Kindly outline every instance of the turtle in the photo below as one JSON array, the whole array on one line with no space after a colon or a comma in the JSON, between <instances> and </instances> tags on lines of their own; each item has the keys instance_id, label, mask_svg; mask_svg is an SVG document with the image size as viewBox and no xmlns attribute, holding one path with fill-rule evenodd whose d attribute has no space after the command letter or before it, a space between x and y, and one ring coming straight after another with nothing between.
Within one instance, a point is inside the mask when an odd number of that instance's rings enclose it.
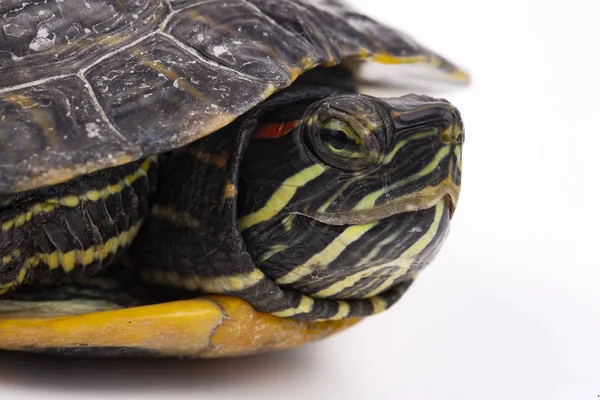
<instances>
[{"instance_id":1,"label":"turtle","mask_svg":"<svg viewBox=\"0 0 600 400\"><path fill-rule=\"evenodd\" d=\"M215 357L244 355L293 347L331 335L394 305L411 285L419 272L434 259L445 239L460 193L464 128L459 111L446 100L414 94L382 99L360 92L359 83L367 79L365 65L382 64L379 81L410 82L401 66L411 64L427 67L432 77L465 84L469 76L453 63L400 32L359 13L336 0L34 0L26 2L7 0L0 5L0 330L0 349L71 355Z\"/></svg>"}]
</instances>

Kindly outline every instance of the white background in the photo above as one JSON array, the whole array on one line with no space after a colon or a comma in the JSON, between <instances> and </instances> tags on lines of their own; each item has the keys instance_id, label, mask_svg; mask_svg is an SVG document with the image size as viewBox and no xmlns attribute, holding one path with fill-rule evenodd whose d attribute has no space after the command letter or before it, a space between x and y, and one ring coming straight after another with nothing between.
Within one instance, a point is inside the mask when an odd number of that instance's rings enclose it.
<instances>
[{"instance_id":1,"label":"white background","mask_svg":"<svg viewBox=\"0 0 600 400\"><path fill-rule=\"evenodd\" d=\"M244 359L190 362L149 360L117 360L109 361L61 360L0 354L0 399L264 399L271 398L294 399L597 399L600 392L600 262L598 186L600 181L599 25L594 1L510 0L495 2L475 0L355 0L351 2L371 16L398 27L467 68L474 75L471 88L441 93L461 109L468 133L464 153L464 186L450 237L435 263L430 266L396 307L336 337L292 351Z\"/></svg>"}]
</instances>

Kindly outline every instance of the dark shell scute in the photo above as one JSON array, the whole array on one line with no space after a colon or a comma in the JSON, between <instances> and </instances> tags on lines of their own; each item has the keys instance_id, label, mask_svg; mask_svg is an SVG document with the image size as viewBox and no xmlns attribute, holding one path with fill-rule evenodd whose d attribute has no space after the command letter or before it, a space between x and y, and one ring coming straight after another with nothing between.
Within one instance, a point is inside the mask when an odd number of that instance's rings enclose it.
<instances>
[{"instance_id":1,"label":"dark shell scute","mask_svg":"<svg viewBox=\"0 0 600 400\"><path fill-rule=\"evenodd\" d=\"M422 48L412 41L398 40L400 33L391 29L383 29L382 25L365 16L350 11L346 8L334 2L319 2L318 6L314 5L309 2L297 2L282 0L247 0L254 4L291 32L310 41L313 46L329 49L337 61L347 57L356 57L360 55L379 53L390 53L396 56L413 56L421 53Z\"/></svg>"},{"instance_id":2,"label":"dark shell scute","mask_svg":"<svg viewBox=\"0 0 600 400\"><path fill-rule=\"evenodd\" d=\"M207 61L179 46L168 37L157 34L147 40L93 66L86 75L109 119L128 140L141 147L145 154L161 151L204 136L225 125L256 104L257 99L264 98L274 89L268 84L245 77L236 72Z\"/></svg>"},{"instance_id":3,"label":"dark shell scute","mask_svg":"<svg viewBox=\"0 0 600 400\"><path fill-rule=\"evenodd\" d=\"M249 2L238 0L222 2L205 2L183 9L174 15L165 28L166 31L183 43L195 49L206 57L218 63L264 81L272 82L279 88L287 87L300 73L315 66L329 61L329 51L322 46L315 46L303 38L285 29Z\"/></svg>"},{"instance_id":4,"label":"dark shell scute","mask_svg":"<svg viewBox=\"0 0 600 400\"><path fill-rule=\"evenodd\" d=\"M70 76L0 94L0 192L10 192L21 186L28 175L42 176L45 171L36 166L52 165L57 172L62 168L68 171L75 164L84 166L89 163L110 164L118 157L135 158L139 155L139 151L119 135L104 118L91 98L83 80L76 76Z\"/></svg>"},{"instance_id":5,"label":"dark shell scute","mask_svg":"<svg viewBox=\"0 0 600 400\"><path fill-rule=\"evenodd\" d=\"M145 33L155 29L166 16L168 9L160 0L88 0L84 1L62 0L35 0L25 2L21 0L1 0L0 5L0 87L22 83L55 75L72 73L92 62L101 56L117 49L137 39Z\"/></svg>"},{"instance_id":6,"label":"dark shell scute","mask_svg":"<svg viewBox=\"0 0 600 400\"><path fill-rule=\"evenodd\" d=\"M322 63L331 64L337 64L342 60L343 54L342 49L336 41L336 36L343 32L345 23L339 17L303 3L281 0L256 0L251 2L273 21L277 21L278 24L296 37L300 38L310 44L311 51L323 54ZM356 33L347 36L355 40ZM335 34L331 35L331 30L336 30ZM347 41L346 37L343 41Z\"/></svg>"}]
</instances>

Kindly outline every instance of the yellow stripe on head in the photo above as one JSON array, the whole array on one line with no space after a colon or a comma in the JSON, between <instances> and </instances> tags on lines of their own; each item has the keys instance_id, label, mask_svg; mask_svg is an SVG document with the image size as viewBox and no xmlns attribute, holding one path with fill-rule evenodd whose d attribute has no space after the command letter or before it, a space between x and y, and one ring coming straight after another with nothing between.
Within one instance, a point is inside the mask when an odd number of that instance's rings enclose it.
<instances>
[{"instance_id":1,"label":"yellow stripe on head","mask_svg":"<svg viewBox=\"0 0 600 400\"><path fill-rule=\"evenodd\" d=\"M457 160L457 167L461 172L462 170L462 150L461 146L456 146L454 150L454 154Z\"/></svg>"},{"instance_id":2,"label":"yellow stripe on head","mask_svg":"<svg viewBox=\"0 0 600 400\"><path fill-rule=\"evenodd\" d=\"M385 264L385 266L395 266L398 270L391 275L379 286L363 296L361 298L367 298L378 295L386 290L395 283L398 279L406 274L412 265L416 257L420 255L423 251L433 240L437 235L445 207L444 200L437 203L435 211L434 219L427 232L420 237L416 242L405 251L396 259Z\"/></svg>"},{"instance_id":3,"label":"yellow stripe on head","mask_svg":"<svg viewBox=\"0 0 600 400\"><path fill-rule=\"evenodd\" d=\"M242 230L246 229L269 220L279 213L289 202L294 196L299 188L320 176L326 169L321 164L315 164L308 167L282 182L279 188L273 194L262 209L247 215L241 218L238 223L238 228Z\"/></svg>"},{"instance_id":4,"label":"yellow stripe on head","mask_svg":"<svg viewBox=\"0 0 600 400\"><path fill-rule=\"evenodd\" d=\"M435 170L442 160L448 156L450 152L450 148L446 146L439 150L435 157L422 169L418 172L389 186L386 186L364 197L354 208L354 210L366 210L374 208L377 200L389 192L397 188L417 180L435 171Z\"/></svg>"},{"instance_id":5,"label":"yellow stripe on head","mask_svg":"<svg viewBox=\"0 0 600 400\"><path fill-rule=\"evenodd\" d=\"M295 268L282 277L276 280L277 285L291 284L298 281L314 272L326 267L334 260L352 243L358 240L379 222L374 222L369 224L357 225L353 225L347 228L339 235L324 249L320 252L316 254L303 264Z\"/></svg>"},{"instance_id":6,"label":"yellow stripe on head","mask_svg":"<svg viewBox=\"0 0 600 400\"><path fill-rule=\"evenodd\" d=\"M359 271L345 278L334 283L326 288L321 290L313 295L314 297L319 298L329 298L336 295L340 293L344 290L353 286L363 279L368 277L378 272L383 269L394 267L389 263L385 263L387 264L372 267L365 269Z\"/></svg>"},{"instance_id":7,"label":"yellow stripe on head","mask_svg":"<svg viewBox=\"0 0 600 400\"><path fill-rule=\"evenodd\" d=\"M418 133L411 136L403 140L398 141L390 153L385 156L383 163L385 164L389 164L400 150L405 146L412 141L423 139L428 137L437 136L437 130L432 129L427 131Z\"/></svg>"}]
</instances>

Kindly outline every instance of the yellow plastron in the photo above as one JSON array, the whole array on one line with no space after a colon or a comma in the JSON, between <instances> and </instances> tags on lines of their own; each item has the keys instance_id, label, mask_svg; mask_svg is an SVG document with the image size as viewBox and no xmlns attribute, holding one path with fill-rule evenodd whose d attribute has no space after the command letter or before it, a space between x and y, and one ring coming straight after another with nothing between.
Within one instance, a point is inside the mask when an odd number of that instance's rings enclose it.
<instances>
[{"instance_id":1,"label":"yellow plastron","mask_svg":"<svg viewBox=\"0 0 600 400\"><path fill-rule=\"evenodd\" d=\"M107 354L114 348L124 350L121 354L130 354L197 357L218 357L248 355L261 352L291 348L324 338L355 324L360 319L351 319L336 321L308 322L296 321L258 312L241 299L225 296L207 296L198 299L75 315L45 317L41 318L31 314L19 317L15 312L0 314L0 349L38 351L62 349L67 355L72 347L79 355L90 349L90 355L103 354L102 349L106 349ZM74 307L62 305L65 309Z\"/></svg>"}]
</instances>

